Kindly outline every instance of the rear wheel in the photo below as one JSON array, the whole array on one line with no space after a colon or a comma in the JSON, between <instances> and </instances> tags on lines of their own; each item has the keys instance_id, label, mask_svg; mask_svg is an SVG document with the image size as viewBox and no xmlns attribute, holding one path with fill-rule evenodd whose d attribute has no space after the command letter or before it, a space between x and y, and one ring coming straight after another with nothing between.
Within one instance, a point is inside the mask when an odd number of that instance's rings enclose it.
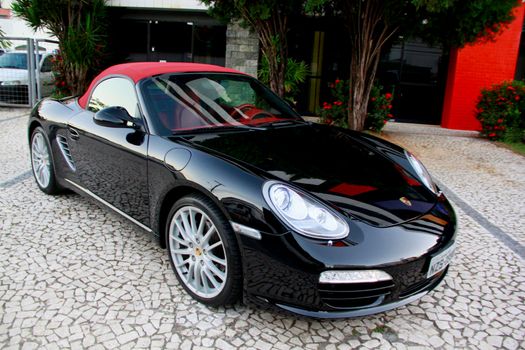
<instances>
[{"instance_id":1,"label":"rear wheel","mask_svg":"<svg viewBox=\"0 0 525 350\"><path fill-rule=\"evenodd\" d=\"M58 193L58 188L56 182L53 162L50 145L44 131L41 127L37 127L32 133L31 142L31 157L32 171L38 187L44 192L48 194L54 194Z\"/></svg>"},{"instance_id":2,"label":"rear wheel","mask_svg":"<svg viewBox=\"0 0 525 350\"><path fill-rule=\"evenodd\" d=\"M242 277L241 263L238 246L230 225L224 216L210 199L202 195L189 195L177 201L171 210L168 218L166 230L167 249L172 266L179 281L187 292L195 299L210 306L217 306L235 303L239 298L241 289Z\"/></svg>"}]
</instances>

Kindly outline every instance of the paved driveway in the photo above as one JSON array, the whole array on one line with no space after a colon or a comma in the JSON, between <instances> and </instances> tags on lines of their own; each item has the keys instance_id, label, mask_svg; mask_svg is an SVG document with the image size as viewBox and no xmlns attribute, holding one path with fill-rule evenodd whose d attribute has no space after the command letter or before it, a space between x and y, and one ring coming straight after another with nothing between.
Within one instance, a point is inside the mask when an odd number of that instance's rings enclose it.
<instances>
[{"instance_id":1,"label":"paved driveway","mask_svg":"<svg viewBox=\"0 0 525 350\"><path fill-rule=\"evenodd\" d=\"M445 282L433 292L411 305L371 317L334 321L314 320L266 312L239 305L229 309L211 309L194 302L179 287L164 252L144 233L115 214L110 213L75 194L51 197L40 192L30 175L26 135L27 110L0 110L0 347L18 349L67 348L193 348L318 349L383 348L525 348L525 326L524 211L525 159L481 140L466 137L434 135L439 129L413 129L411 134L401 133L407 128L391 124L387 136L407 145L428 164L430 169L451 193L461 224L457 254Z\"/></svg>"}]
</instances>

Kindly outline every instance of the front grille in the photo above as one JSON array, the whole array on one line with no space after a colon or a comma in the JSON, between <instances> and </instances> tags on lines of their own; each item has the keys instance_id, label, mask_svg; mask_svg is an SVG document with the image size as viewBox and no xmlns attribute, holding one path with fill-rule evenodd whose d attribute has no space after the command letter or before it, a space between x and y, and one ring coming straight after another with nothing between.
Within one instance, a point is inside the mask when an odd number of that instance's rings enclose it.
<instances>
[{"instance_id":1,"label":"front grille","mask_svg":"<svg viewBox=\"0 0 525 350\"><path fill-rule=\"evenodd\" d=\"M76 170L74 161L73 161L69 147L66 137L65 137L61 135L57 135L56 139L57 139L59 147L69 167L74 171Z\"/></svg>"},{"instance_id":2,"label":"front grille","mask_svg":"<svg viewBox=\"0 0 525 350\"><path fill-rule=\"evenodd\" d=\"M439 281L446 272L448 270L448 266L447 268L428 279L424 279L420 281L409 286L400 293L399 296L401 298L405 298L418 293L419 292L425 289Z\"/></svg>"},{"instance_id":3,"label":"front grille","mask_svg":"<svg viewBox=\"0 0 525 350\"><path fill-rule=\"evenodd\" d=\"M387 296L391 294L394 287L393 281L380 281L382 282L364 283L320 283L318 286L320 297L324 304L331 308L340 309L348 309L379 305Z\"/></svg>"}]
</instances>

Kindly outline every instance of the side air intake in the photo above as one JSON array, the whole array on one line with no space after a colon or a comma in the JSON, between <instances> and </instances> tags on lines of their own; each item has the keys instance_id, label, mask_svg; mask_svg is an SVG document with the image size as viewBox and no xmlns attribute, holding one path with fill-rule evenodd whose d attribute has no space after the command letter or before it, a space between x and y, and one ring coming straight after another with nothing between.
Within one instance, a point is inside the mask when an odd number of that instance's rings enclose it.
<instances>
[{"instance_id":1,"label":"side air intake","mask_svg":"<svg viewBox=\"0 0 525 350\"><path fill-rule=\"evenodd\" d=\"M76 170L75 164L72 158L69 147L66 137L59 135L58 134L56 138L60 149L69 167L74 171Z\"/></svg>"}]
</instances>

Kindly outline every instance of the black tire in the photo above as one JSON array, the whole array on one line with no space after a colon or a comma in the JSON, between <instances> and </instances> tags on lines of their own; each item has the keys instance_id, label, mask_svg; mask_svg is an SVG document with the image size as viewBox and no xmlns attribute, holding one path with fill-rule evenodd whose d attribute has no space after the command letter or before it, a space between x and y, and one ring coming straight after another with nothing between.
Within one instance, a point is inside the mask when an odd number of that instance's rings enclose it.
<instances>
[{"instance_id":1,"label":"black tire","mask_svg":"<svg viewBox=\"0 0 525 350\"><path fill-rule=\"evenodd\" d=\"M196 300L206 305L214 307L235 304L239 299L242 292L242 268L240 255L237 241L230 224L223 214L217 207L214 202L207 197L201 194L192 194L182 198L175 203L169 213L165 231L167 252L173 270L179 282L186 291ZM226 277L224 280L222 289L217 295L210 297L206 297L196 294L187 283L186 279L190 273L189 267L187 274L181 272L176 268L172 252L172 246L178 244L172 239L170 239L170 228L173 222L175 214L181 209L181 213L191 207L196 208L206 214L216 228L216 231L222 242L223 252L225 256L226 264L224 268L226 271ZM204 248L201 258L199 255L196 259L205 259L205 255L208 253ZM181 269L186 268L185 264ZM217 263L215 266L221 267ZM210 278L206 282L211 282ZM188 259L192 258L188 255Z\"/></svg>"},{"instance_id":2,"label":"black tire","mask_svg":"<svg viewBox=\"0 0 525 350\"><path fill-rule=\"evenodd\" d=\"M32 171L35 181L40 189L47 194L52 195L58 194L60 190L57 184L55 174L55 168L50 144L46 134L42 128L43 127L36 127L33 132L31 136L30 148L30 152ZM33 150L35 138L41 138L43 142L44 149L47 154L49 166L48 165L49 175L49 179L46 184L41 182L43 181L39 181L37 177L37 169L35 169L35 164Z\"/></svg>"}]
</instances>

